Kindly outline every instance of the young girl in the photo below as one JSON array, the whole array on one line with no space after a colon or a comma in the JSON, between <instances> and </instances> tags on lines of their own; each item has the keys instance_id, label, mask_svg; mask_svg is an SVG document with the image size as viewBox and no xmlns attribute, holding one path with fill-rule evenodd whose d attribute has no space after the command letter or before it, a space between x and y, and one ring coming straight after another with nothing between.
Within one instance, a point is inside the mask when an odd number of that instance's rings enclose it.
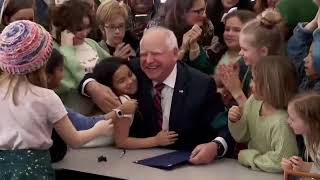
<instances>
[{"instance_id":1,"label":"young girl","mask_svg":"<svg viewBox=\"0 0 320 180\"><path fill-rule=\"evenodd\" d=\"M289 39L287 51L288 51L288 55L292 61L295 65L298 72L299 82L299 86L302 91L314 90L320 92L320 55L319 51L320 39L320 31L319 26L320 28L319 16L320 12L318 9L318 12L314 19L308 23L299 23L296 27L294 31L293 36Z\"/></svg>"},{"instance_id":2,"label":"young girl","mask_svg":"<svg viewBox=\"0 0 320 180\"><path fill-rule=\"evenodd\" d=\"M226 51L220 60L215 71L214 77L216 81L217 86L223 86L219 77L219 66L223 64L227 65L229 64L233 64L237 63L240 58L239 53L240 52L239 37L240 32L244 25L249 21L255 18L255 14L252 12L244 10L234 10L230 12L224 17L225 29L223 36L227 49ZM223 97L225 105L229 107L230 102L231 103L230 99L232 98L230 94L225 92L224 88L220 88L222 89L217 89L224 95Z\"/></svg>"},{"instance_id":3,"label":"young girl","mask_svg":"<svg viewBox=\"0 0 320 180\"><path fill-rule=\"evenodd\" d=\"M242 149L238 155L238 159L240 163L255 170L260 170L268 172L281 172L281 160L284 156L286 158L298 154L297 144L294 134L286 122L288 115L286 110L289 99L297 92L296 72L294 67L287 58L280 56L268 56L262 58L253 68L253 78L251 82L251 86L253 95L249 98L243 108L242 107L234 106L229 110L229 125L230 133L237 142L248 142L248 149L243 150Z\"/></svg>"},{"instance_id":4,"label":"young girl","mask_svg":"<svg viewBox=\"0 0 320 180\"><path fill-rule=\"evenodd\" d=\"M58 50L54 49L53 50L50 57L46 65L47 84L48 86L47 88L54 90L58 88L60 83L64 76L64 61L63 57ZM73 109L66 108L68 113L68 117L74 126L78 131L85 130L92 128L97 122L103 120L112 119L116 122L118 120L116 115L113 111L107 114L89 117L83 115L72 110ZM67 149L66 145L58 134L54 130L52 134L53 145L50 149L51 159L54 163L60 160L65 156ZM98 137L82 146L83 147L95 147L109 145L113 143L113 137ZM133 114L136 108L135 101L130 101L126 102L119 107L118 107L122 112L126 114Z\"/></svg>"},{"instance_id":5,"label":"young girl","mask_svg":"<svg viewBox=\"0 0 320 180\"><path fill-rule=\"evenodd\" d=\"M57 92L66 106L75 110L76 111L86 115L94 113L94 104L89 100L79 95L77 89L79 83L86 73L91 72L96 64L105 58L110 56L107 52L100 47L98 43L91 39L86 38L88 34L91 30L94 23L94 18L92 15L92 10L86 2L75 0L69 0L54 9L52 13L53 24L55 25L57 32L57 40L60 46L59 51L65 56L64 69L64 78Z\"/></svg>"},{"instance_id":6,"label":"young girl","mask_svg":"<svg viewBox=\"0 0 320 180\"><path fill-rule=\"evenodd\" d=\"M250 68L255 66L255 65L263 56L272 55L279 55L282 50L282 40L281 33L277 25L281 22L281 16L276 10L268 9L259 15L258 15L256 19L249 22L244 26L240 33L239 39L239 43L241 48L240 54L243 58L243 60L240 60L237 66L229 65L231 66L222 66L220 70L221 74L221 79L224 86L231 94L238 104L238 105L242 106L245 102L250 93L249 90L249 86L251 78L251 73Z\"/></svg>"},{"instance_id":7,"label":"young girl","mask_svg":"<svg viewBox=\"0 0 320 180\"><path fill-rule=\"evenodd\" d=\"M297 156L293 156L288 159L282 159L282 166L284 170L290 170L307 172L316 173L320 174L320 120L320 114L319 110L320 104L320 95L315 92L310 92L308 93L304 93L297 96L289 102L288 109L289 119L288 117L288 122L291 128L294 130L295 134L303 135L306 143L306 152L305 154L307 158L310 156L313 162L304 162L301 158Z\"/></svg>"},{"instance_id":8,"label":"young girl","mask_svg":"<svg viewBox=\"0 0 320 180\"><path fill-rule=\"evenodd\" d=\"M98 136L110 135L113 125L108 121L101 121L96 123L94 127L88 130L77 132L68 118L66 110L58 96L51 90L46 89L47 83L45 72L45 65L52 50L52 40L51 36L44 28L37 24L30 21L15 21L7 26L0 35L1 40L0 45L0 67L5 73L1 75L0 84L0 107L2 117L0 121L0 135L1 139L0 144L0 179L37 179L42 176L45 179L54 179L54 172L51 166L48 150L52 144L51 135L53 126L67 144L74 148L76 148Z\"/></svg>"},{"instance_id":9,"label":"young girl","mask_svg":"<svg viewBox=\"0 0 320 180\"><path fill-rule=\"evenodd\" d=\"M111 88L115 94L119 97L121 102L123 103L132 98L134 98L137 91L138 84L137 79L135 75L132 71L128 61L120 58L115 57L111 57L99 63L94 69L92 76L96 81L102 84ZM156 136L152 137L142 138L136 138L139 137L145 137L144 133L137 130L137 126L145 121L141 115L137 112L134 116L134 121L138 121L135 126L131 126L133 118L125 118L120 121L114 121L115 127L114 136L117 147L122 148L131 149L142 148L146 148L158 146L164 146L173 143L177 140L177 134L172 131L163 131L159 132Z\"/></svg>"}]
</instances>

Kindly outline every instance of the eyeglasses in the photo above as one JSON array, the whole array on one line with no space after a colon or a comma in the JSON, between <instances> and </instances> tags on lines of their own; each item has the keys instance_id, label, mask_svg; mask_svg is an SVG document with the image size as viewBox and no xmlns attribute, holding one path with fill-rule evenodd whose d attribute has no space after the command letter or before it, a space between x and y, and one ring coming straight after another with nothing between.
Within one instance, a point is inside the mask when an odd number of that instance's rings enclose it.
<instances>
[{"instance_id":1,"label":"eyeglasses","mask_svg":"<svg viewBox=\"0 0 320 180\"><path fill-rule=\"evenodd\" d=\"M121 31L125 31L126 26L124 25L120 25L116 26L112 25L108 26L110 25L105 25L105 28L113 32L117 31L115 30Z\"/></svg>"},{"instance_id":2,"label":"eyeglasses","mask_svg":"<svg viewBox=\"0 0 320 180\"><path fill-rule=\"evenodd\" d=\"M201 9L193 10L192 9L190 10L192 13L196 13L198 15L204 15L206 12L206 8L199 8Z\"/></svg>"}]
</instances>

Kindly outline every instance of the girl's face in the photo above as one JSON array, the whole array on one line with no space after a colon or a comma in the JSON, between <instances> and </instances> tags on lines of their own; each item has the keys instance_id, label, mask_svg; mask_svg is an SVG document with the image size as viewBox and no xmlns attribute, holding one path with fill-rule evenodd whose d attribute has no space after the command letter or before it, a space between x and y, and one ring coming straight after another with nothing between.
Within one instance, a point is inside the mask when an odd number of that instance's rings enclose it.
<instances>
[{"instance_id":1,"label":"girl's face","mask_svg":"<svg viewBox=\"0 0 320 180\"><path fill-rule=\"evenodd\" d=\"M186 23L190 26L192 26L196 24L200 26L202 26L206 17L206 5L204 0L194 0L194 2L192 8L186 12L185 17Z\"/></svg>"},{"instance_id":2,"label":"girl's face","mask_svg":"<svg viewBox=\"0 0 320 180\"><path fill-rule=\"evenodd\" d=\"M58 67L54 70L53 74L47 74L48 88L51 89L57 89L59 86L61 81L64 77L64 70L63 65L62 65Z\"/></svg>"},{"instance_id":3,"label":"girl's face","mask_svg":"<svg viewBox=\"0 0 320 180\"><path fill-rule=\"evenodd\" d=\"M295 134L304 135L306 135L308 131L309 128L308 127L305 123L299 116L296 112L294 108L293 104L289 103L288 108L288 114L289 116L287 120L288 123L293 130Z\"/></svg>"},{"instance_id":4,"label":"girl's face","mask_svg":"<svg viewBox=\"0 0 320 180\"><path fill-rule=\"evenodd\" d=\"M18 11L12 16L8 19L8 23L9 22L8 24L12 22L19 20L27 20L34 21L34 10L32 8L28 8L26 9L22 9Z\"/></svg>"},{"instance_id":5,"label":"girl's face","mask_svg":"<svg viewBox=\"0 0 320 180\"><path fill-rule=\"evenodd\" d=\"M112 46L116 46L121 43L123 42L123 37L124 39L126 25L124 17L119 15L120 16L115 16L110 22L106 22L104 28L106 39L107 42Z\"/></svg>"},{"instance_id":6,"label":"girl's face","mask_svg":"<svg viewBox=\"0 0 320 180\"><path fill-rule=\"evenodd\" d=\"M84 41L86 37L87 37L91 30L91 25L89 17L84 17L83 19L83 23L80 29L76 30L77 31L73 34L75 35L73 39L73 44L76 45L81 45Z\"/></svg>"},{"instance_id":7,"label":"girl's face","mask_svg":"<svg viewBox=\"0 0 320 180\"><path fill-rule=\"evenodd\" d=\"M136 93L137 91L137 79L134 73L129 69L127 65L121 65L114 74L112 79L112 83L115 91L117 95L132 95Z\"/></svg>"},{"instance_id":8,"label":"girl's face","mask_svg":"<svg viewBox=\"0 0 320 180\"><path fill-rule=\"evenodd\" d=\"M250 82L250 86L252 95L253 95L256 100L262 100L262 99L258 92L257 93L256 83L256 79L254 74L252 74L252 78Z\"/></svg>"},{"instance_id":9,"label":"girl's face","mask_svg":"<svg viewBox=\"0 0 320 180\"><path fill-rule=\"evenodd\" d=\"M245 64L248 66L252 66L256 64L259 59L260 59L262 55L259 48L253 46L251 42L253 41L253 37L251 35L247 35L243 33L240 33L239 40L240 47L241 49L239 53L239 55L243 57L244 59Z\"/></svg>"},{"instance_id":10,"label":"girl's face","mask_svg":"<svg viewBox=\"0 0 320 180\"><path fill-rule=\"evenodd\" d=\"M232 50L238 50L240 49L239 40L239 35L241 30L243 26L242 22L240 21L238 17L235 16L228 19L227 20L225 24L225 30L223 35L224 39L225 42L228 48Z\"/></svg>"},{"instance_id":11,"label":"girl's face","mask_svg":"<svg viewBox=\"0 0 320 180\"><path fill-rule=\"evenodd\" d=\"M226 10L228 10L236 6L236 4L240 1L238 0L221 0L224 8Z\"/></svg>"},{"instance_id":12,"label":"girl's face","mask_svg":"<svg viewBox=\"0 0 320 180\"><path fill-rule=\"evenodd\" d=\"M308 54L305 58L304 61L304 65L306 74L310 79L314 80L318 78L318 75L314 69L313 64L312 52L313 46L313 42L311 46L310 47L310 49Z\"/></svg>"}]
</instances>

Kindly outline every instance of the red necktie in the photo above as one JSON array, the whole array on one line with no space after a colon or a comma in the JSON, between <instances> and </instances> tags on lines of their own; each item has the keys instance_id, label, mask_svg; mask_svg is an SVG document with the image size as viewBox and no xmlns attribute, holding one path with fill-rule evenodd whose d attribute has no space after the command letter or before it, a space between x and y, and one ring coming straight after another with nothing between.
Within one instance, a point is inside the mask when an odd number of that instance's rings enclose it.
<instances>
[{"instance_id":1,"label":"red necktie","mask_svg":"<svg viewBox=\"0 0 320 180\"><path fill-rule=\"evenodd\" d=\"M159 83L154 86L155 92L153 99L155 108L156 108L156 119L160 128L161 129L162 129L162 125L163 117L161 103L161 92L165 85L166 84L160 83Z\"/></svg>"}]
</instances>

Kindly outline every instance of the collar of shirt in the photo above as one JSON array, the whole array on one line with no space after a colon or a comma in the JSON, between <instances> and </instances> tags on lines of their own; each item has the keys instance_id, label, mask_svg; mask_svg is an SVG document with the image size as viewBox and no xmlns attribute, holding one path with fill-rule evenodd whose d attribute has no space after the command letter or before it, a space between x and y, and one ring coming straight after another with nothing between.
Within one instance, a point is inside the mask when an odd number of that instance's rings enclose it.
<instances>
[{"instance_id":1,"label":"collar of shirt","mask_svg":"<svg viewBox=\"0 0 320 180\"><path fill-rule=\"evenodd\" d=\"M163 84L164 84L169 87L173 89L174 89L176 80L177 72L177 65L175 65L172 71L169 75L163 82ZM155 86L158 82L153 81L153 86Z\"/></svg>"}]
</instances>

